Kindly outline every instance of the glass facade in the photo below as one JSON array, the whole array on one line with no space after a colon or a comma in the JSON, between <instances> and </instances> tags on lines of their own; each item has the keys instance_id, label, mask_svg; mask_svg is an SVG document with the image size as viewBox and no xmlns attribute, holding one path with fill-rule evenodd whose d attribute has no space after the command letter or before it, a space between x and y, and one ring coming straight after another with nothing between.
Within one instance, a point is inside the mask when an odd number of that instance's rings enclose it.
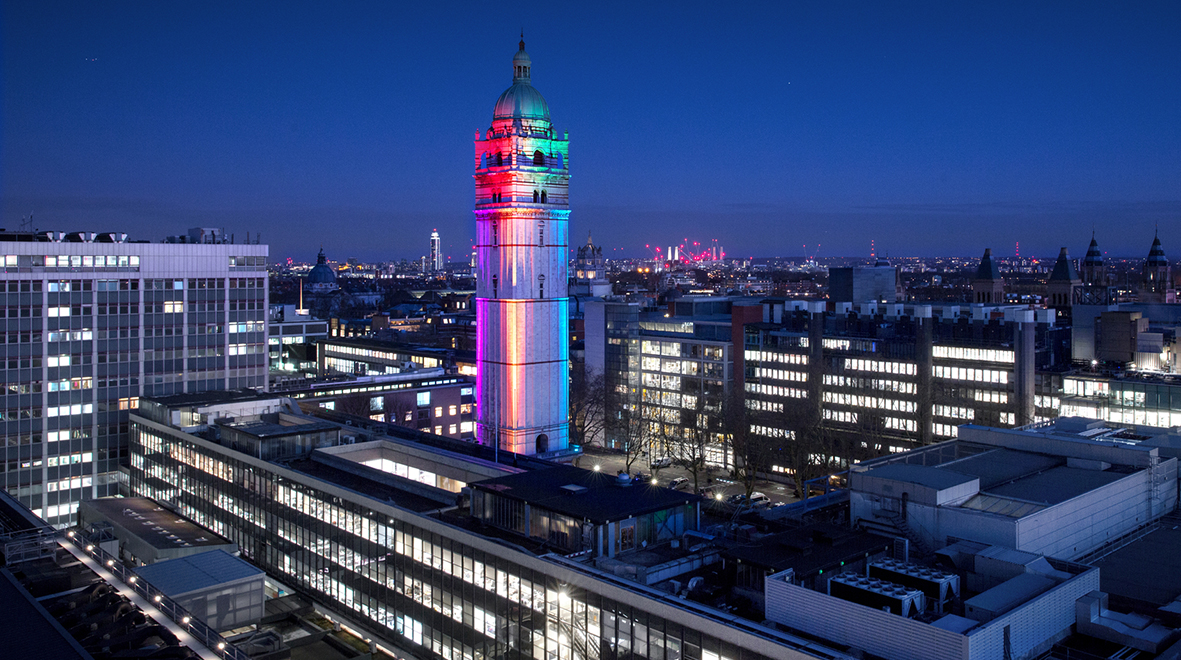
<instances>
[{"instance_id":1,"label":"glass facade","mask_svg":"<svg viewBox=\"0 0 1181 660\"><path fill-rule=\"evenodd\" d=\"M705 609L681 609L656 597L600 579L562 559L539 557L509 548L478 535L281 467L260 461L133 416L131 487L134 493L173 503L180 512L240 545L242 555L276 577L313 595L327 608L371 628L377 634L424 657L464 660L488 658L584 659L645 658L665 660L741 660L771 657L814 657L792 648L792 638L749 625L743 629Z\"/></svg>"}]
</instances>

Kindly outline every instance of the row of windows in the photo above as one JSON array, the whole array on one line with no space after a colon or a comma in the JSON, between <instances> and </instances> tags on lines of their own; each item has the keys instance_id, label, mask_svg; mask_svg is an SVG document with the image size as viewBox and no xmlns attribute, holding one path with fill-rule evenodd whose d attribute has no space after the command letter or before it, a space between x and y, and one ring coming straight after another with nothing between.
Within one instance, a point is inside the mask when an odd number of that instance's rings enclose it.
<instances>
[{"instance_id":1,"label":"row of windows","mask_svg":"<svg viewBox=\"0 0 1181 660\"><path fill-rule=\"evenodd\" d=\"M779 397L786 397L803 399L807 397L807 391L802 389L748 382L746 385L746 391L751 393Z\"/></svg>"},{"instance_id":2,"label":"row of windows","mask_svg":"<svg viewBox=\"0 0 1181 660\"><path fill-rule=\"evenodd\" d=\"M934 345L932 349L932 356L936 358L943 358L970 361L980 361L1013 364L1015 360L1015 352L1011 350L973 348L940 345Z\"/></svg>"},{"instance_id":3,"label":"row of windows","mask_svg":"<svg viewBox=\"0 0 1181 660\"><path fill-rule=\"evenodd\" d=\"M860 389L874 389L914 395L917 391L917 384L909 382L885 379L850 377L825 374L823 378L823 384L827 386L846 387Z\"/></svg>"},{"instance_id":4,"label":"row of windows","mask_svg":"<svg viewBox=\"0 0 1181 660\"><path fill-rule=\"evenodd\" d=\"M140 266L140 255L90 255L50 256L33 255L29 256L21 255L5 255L5 267L17 267L19 262L23 259L31 259L30 265L34 267L42 266L52 268L136 268Z\"/></svg>"},{"instance_id":5,"label":"row of windows","mask_svg":"<svg viewBox=\"0 0 1181 660\"><path fill-rule=\"evenodd\" d=\"M745 360L765 362L777 362L786 364L805 365L809 362L806 354L785 353L753 350L752 350L745 350Z\"/></svg>"},{"instance_id":6,"label":"row of windows","mask_svg":"<svg viewBox=\"0 0 1181 660\"><path fill-rule=\"evenodd\" d=\"M841 392L831 392L825 391L821 397L824 402L866 408L914 413L917 409L917 404L913 401L909 401Z\"/></svg>"},{"instance_id":7,"label":"row of windows","mask_svg":"<svg viewBox=\"0 0 1181 660\"><path fill-rule=\"evenodd\" d=\"M760 367L755 369L755 375L760 378L767 378L775 380L797 382L806 382L808 374L805 372L791 371L775 369L769 369Z\"/></svg>"},{"instance_id":8,"label":"row of windows","mask_svg":"<svg viewBox=\"0 0 1181 660\"><path fill-rule=\"evenodd\" d=\"M982 383L1007 384L1009 380L1009 372L996 370L953 367L936 365L932 367L934 377L952 380L964 380Z\"/></svg>"},{"instance_id":9,"label":"row of windows","mask_svg":"<svg viewBox=\"0 0 1181 660\"><path fill-rule=\"evenodd\" d=\"M956 419L973 420L975 417L975 411L970 408L942 405L933 405L933 414L936 416Z\"/></svg>"},{"instance_id":10,"label":"row of windows","mask_svg":"<svg viewBox=\"0 0 1181 660\"><path fill-rule=\"evenodd\" d=\"M913 363L897 362L851 358L847 358L843 361L845 370L866 371L881 373L904 375L917 375L917 365Z\"/></svg>"}]
</instances>

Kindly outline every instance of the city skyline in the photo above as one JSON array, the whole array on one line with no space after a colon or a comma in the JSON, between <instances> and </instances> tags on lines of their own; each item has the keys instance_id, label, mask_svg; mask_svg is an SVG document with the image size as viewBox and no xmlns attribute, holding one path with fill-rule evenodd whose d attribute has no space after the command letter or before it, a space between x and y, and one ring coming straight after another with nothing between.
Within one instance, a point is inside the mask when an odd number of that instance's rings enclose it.
<instances>
[{"instance_id":1,"label":"city skyline","mask_svg":"<svg viewBox=\"0 0 1181 660\"><path fill-rule=\"evenodd\" d=\"M912 5L888 9L865 4L742 7L729 10L688 5L666 12L641 6L590 10L528 6L506 15L460 21L432 8L278 6L99 6L64 4L4 7L3 226L11 231L31 212L39 229L116 229L150 241L200 225L262 235L274 259L310 260L321 243L333 257L370 261L421 257L421 233L438 227L447 259L463 262L473 241L465 141L482 125L522 26L534 54L545 61L536 85L560 111L554 125L577 140L571 232L630 257L684 235L718 240L732 257L790 255L820 243L822 256L868 256L871 238L881 254L924 256L1008 254L1019 240L1024 254L1050 259L1062 245L1080 257L1094 227L1102 249L1113 257L1145 255L1157 226L1167 255L1181 246L1181 142L1175 50L1181 10L1163 3L1130 8Z\"/></svg>"}]
</instances>

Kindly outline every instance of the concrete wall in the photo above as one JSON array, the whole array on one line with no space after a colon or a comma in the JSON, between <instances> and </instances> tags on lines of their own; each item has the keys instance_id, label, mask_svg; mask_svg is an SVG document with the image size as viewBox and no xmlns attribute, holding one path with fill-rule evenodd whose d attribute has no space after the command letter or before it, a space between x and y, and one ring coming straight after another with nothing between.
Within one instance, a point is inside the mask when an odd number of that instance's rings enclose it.
<instances>
[{"instance_id":1,"label":"concrete wall","mask_svg":"<svg viewBox=\"0 0 1181 660\"><path fill-rule=\"evenodd\" d=\"M970 660L968 637L907 618L834 597L786 582L781 575L767 577L765 584L766 614L767 619L839 644L853 646L890 660ZM1070 610L1073 617L1073 605Z\"/></svg>"},{"instance_id":2,"label":"concrete wall","mask_svg":"<svg viewBox=\"0 0 1181 660\"><path fill-rule=\"evenodd\" d=\"M936 529L939 536L939 542L936 547L942 547L949 536L960 539L976 541L1015 549L1017 541L1017 519L1005 516L955 507L948 507L939 509L939 521Z\"/></svg>"},{"instance_id":3,"label":"concrete wall","mask_svg":"<svg viewBox=\"0 0 1181 660\"><path fill-rule=\"evenodd\" d=\"M1015 660L1034 657L1047 650L1057 641L1067 637L1075 620L1075 601L1099 587L1099 569L1090 569L1029 602L1006 613L979 628L969 631L970 647L969 660L994 660L1006 657L1004 653L1004 629L1009 628L1011 658Z\"/></svg>"},{"instance_id":4,"label":"concrete wall","mask_svg":"<svg viewBox=\"0 0 1181 660\"><path fill-rule=\"evenodd\" d=\"M1149 495L1151 471L1144 470L1054 506L1017 520L1016 545L1010 547L1047 556L1070 559L1080 556L1162 515L1176 506L1176 488L1177 460L1169 459L1157 467L1162 484L1159 490L1161 497L1151 504Z\"/></svg>"}]
</instances>

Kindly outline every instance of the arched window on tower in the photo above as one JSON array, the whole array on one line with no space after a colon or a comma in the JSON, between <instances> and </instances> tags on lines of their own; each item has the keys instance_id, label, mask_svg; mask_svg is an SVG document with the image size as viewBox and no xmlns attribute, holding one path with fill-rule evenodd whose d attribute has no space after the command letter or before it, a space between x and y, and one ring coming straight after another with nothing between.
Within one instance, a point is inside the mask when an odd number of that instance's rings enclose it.
<instances>
[{"instance_id":1,"label":"arched window on tower","mask_svg":"<svg viewBox=\"0 0 1181 660\"><path fill-rule=\"evenodd\" d=\"M533 202L538 204L539 200L539 193L536 189L534 192L533 190Z\"/></svg>"},{"instance_id":2,"label":"arched window on tower","mask_svg":"<svg viewBox=\"0 0 1181 660\"><path fill-rule=\"evenodd\" d=\"M543 204L547 203L547 193L544 189L541 192L541 203Z\"/></svg>"},{"instance_id":3,"label":"arched window on tower","mask_svg":"<svg viewBox=\"0 0 1181 660\"><path fill-rule=\"evenodd\" d=\"M533 156L533 164L536 166L545 166L545 156L541 150L536 150Z\"/></svg>"},{"instance_id":4,"label":"arched window on tower","mask_svg":"<svg viewBox=\"0 0 1181 660\"><path fill-rule=\"evenodd\" d=\"M480 163L479 167L482 169L486 169L488 166L488 155L489 154L485 153L481 155Z\"/></svg>"},{"instance_id":5,"label":"arched window on tower","mask_svg":"<svg viewBox=\"0 0 1181 660\"><path fill-rule=\"evenodd\" d=\"M543 274L538 276L539 284L539 299L545 299L545 293L544 289L545 283L545 275Z\"/></svg>"},{"instance_id":6,"label":"arched window on tower","mask_svg":"<svg viewBox=\"0 0 1181 660\"><path fill-rule=\"evenodd\" d=\"M498 223L494 222L491 224L492 234L492 247L498 247Z\"/></svg>"},{"instance_id":7,"label":"arched window on tower","mask_svg":"<svg viewBox=\"0 0 1181 660\"><path fill-rule=\"evenodd\" d=\"M502 166L503 164L503 156L499 151L496 155L495 161L497 166Z\"/></svg>"},{"instance_id":8,"label":"arched window on tower","mask_svg":"<svg viewBox=\"0 0 1181 660\"><path fill-rule=\"evenodd\" d=\"M545 247L544 234L544 228L545 230L544 222L539 222L538 227L539 227L538 240L538 247Z\"/></svg>"}]
</instances>

